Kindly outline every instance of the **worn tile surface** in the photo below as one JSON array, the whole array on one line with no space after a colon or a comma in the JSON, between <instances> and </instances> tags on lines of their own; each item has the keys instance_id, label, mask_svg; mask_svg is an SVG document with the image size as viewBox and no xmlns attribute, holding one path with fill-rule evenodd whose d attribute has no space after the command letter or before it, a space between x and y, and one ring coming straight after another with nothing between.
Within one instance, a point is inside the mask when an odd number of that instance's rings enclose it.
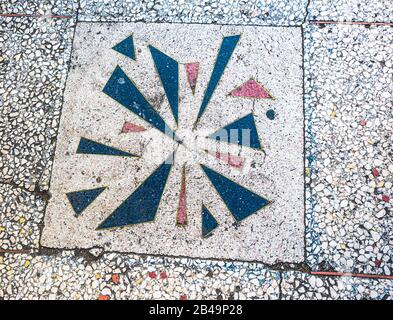
<instances>
[{"instance_id":1,"label":"worn tile surface","mask_svg":"<svg viewBox=\"0 0 393 320\"><path fill-rule=\"evenodd\" d=\"M11 183L32 191L36 189L47 190L49 185L50 172L54 151L56 135L63 98L63 94L71 46L72 28L75 22L73 19L40 19L25 17L0 17L0 40L2 44L0 56L0 142L1 146L0 171L0 183ZM34 33L34 37L25 35Z\"/></svg>"},{"instance_id":2,"label":"worn tile surface","mask_svg":"<svg viewBox=\"0 0 393 320\"><path fill-rule=\"evenodd\" d=\"M5 14L17 14L34 15L57 16L62 15L71 16L75 16L78 6L78 0L38 0L34 1L28 0L0 0L0 13Z\"/></svg>"},{"instance_id":3,"label":"worn tile surface","mask_svg":"<svg viewBox=\"0 0 393 320\"><path fill-rule=\"evenodd\" d=\"M350 21L365 22L393 22L393 6L391 0L370 0L366 1L362 0L310 0L308 19L312 20L352 22Z\"/></svg>"},{"instance_id":4,"label":"worn tile surface","mask_svg":"<svg viewBox=\"0 0 393 320\"><path fill-rule=\"evenodd\" d=\"M136 21L151 22L196 23L267 25L295 25L300 26L304 20L306 14L307 0L294 0L288 1L284 0L264 1L259 0L247 1L243 0L237 1L233 1L215 0L207 2L203 0L186 1L182 0L159 0L154 2L121 0L112 1L92 0L80 0L80 14L79 16L82 21L101 21L132 22Z\"/></svg>"},{"instance_id":5,"label":"worn tile surface","mask_svg":"<svg viewBox=\"0 0 393 320\"><path fill-rule=\"evenodd\" d=\"M0 298L7 299L71 299L76 300L85 299L89 300L96 299L126 300L131 299L169 299L173 300L188 299L209 299L213 300L228 299L279 299L279 291L280 273L266 269L256 264L238 263L184 259L175 259L156 257L144 257L120 254L105 254L98 258L88 259L71 251L63 251L60 255L14 254L6 254L0 257Z\"/></svg>"},{"instance_id":6,"label":"worn tile surface","mask_svg":"<svg viewBox=\"0 0 393 320\"><path fill-rule=\"evenodd\" d=\"M392 35L392 0L265 0L245 1L213 0L209 1L63 0L0 0L0 299L388 299L392 297L392 248L391 198L392 176ZM300 102L288 87L297 88L303 73L298 70L304 49L306 216L303 222L300 212L282 211L275 215L284 200L294 201L299 190L281 184L293 159L282 164L290 154L287 148L297 141L286 138L299 119L291 108ZM125 72L106 91L119 99L120 84L133 88L125 78L130 77L184 142L182 147L152 127L164 128L157 115L141 120L101 92L118 64ZM171 170L156 220L135 233L132 227L95 232L94 228L104 221L108 225L151 219L168 166L163 166L144 188L143 206L137 206L141 194L135 193L126 207L140 210L120 210L120 216L105 220L166 157L177 148L176 161ZM206 110L195 128L193 124L224 36L233 35L241 29L242 35ZM252 148L237 146L238 140L228 149L222 149L226 144L203 138L205 153L191 143L196 133L208 136L225 126L229 128L245 126L252 129ZM251 262L224 262L221 258L229 257L273 263L278 261L301 262L305 236L306 262L270 265ZM69 81L64 108L63 100L74 31L75 19L79 21ZM181 23L136 28L118 22ZM103 248L118 248L121 240L124 251L155 253L151 255L105 252ZM275 202L267 207L263 207L263 200L238 187L245 186ZM238 186L205 168L205 173L194 162L200 162L238 182ZM226 199L229 184L235 200L225 207L211 181ZM198 256L203 252L219 260L161 257L165 255ZM176 105L176 72L179 67L180 104ZM251 202L263 208L241 222L255 207L244 205ZM269 166L270 155L280 159L281 151L286 152L275 166ZM159 69L155 70L148 44L152 46ZM328 271L329 276L310 275L310 271ZM230 40L226 44L221 61L231 49ZM174 113L179 112L179 127L175 126ZM56 162L52 176L52 165L57 141ZM159 75L160 67L162 78L167 85L165 93ZM45 221L46 227L43 242L39 242ZM351 273L351 277L339 275L336 271ZM299 31L292 26L303 27L303 40ZM220 28L216 25L250 26ZM66 249L47 249L42 244ZM231 243L233 251L220 244ZM160 29L160 34L153 35L151 29ZM301 173L304 163L295 166ZM135 153L143 158L128 157ZM226 65L216 62L218 69ZM183 30L198 30L189 34ZM293 113L296 119L287 119Z\"/></svg>"},{"instance_id":7,"label":"worn tile surface","mask_svg":"<svg viewBox=\"0 0 393 320\"><path fill-rule=\"evenodd\" d=\"M378 279L362 278L342 276L337 276L331 277L311 275L299 272L290 271L283 273L281 287L282 299L289 300L391 300L393 293L393 280L389 279Z\"/></svg>"},{"instance_id":8,"label":"worn tile surface","mask_svg":"<svg viewBox=\"0 0 393 320\"><path fill-rule=\"evenodd\" d=\"M19 250L29 248L37 248L39 245L39 241L41 229L40 227L43 219L45 206L45 201L43 197L39 195L11 185L0 184L0 250Z\"/></svg>"},{"instance_id":9,"label":"worn tile surface","mask_svg":"<svg viewBox=\"0 0 393 320\"><path fill-rule=\"evenodd\" d=\"M392 80L393 34L391 27L333 26L322 28L318 26L308 26L305 36L306 121L307 176L307 230L306 234L307 246L307 261L313 270L334 270L355 273L368 273L392 275L392 245L393 235L391 206L393 170L392 155L391 151L393 84Z\"/></svg>"},{"instance_id":10,"label":"worn tile surface","mask_svg":"<svg viewBox=\"0 0 393 320\"><path fill-rule=\"evenodd\" d=\"M262 261L268 263L285 262L301 262L303 258L303 124L301 51L300 30L296 28L257 28L136 24L94 24L82 23L77 26L71 70L68 80L51 188L52 195L46 213L42 244L49 247L64 248L101 246L108 250L213 258L221 258ZM102 92L117 64L136 83L139 89L159 112L171 128L175 127L173 114L148 48L149 43L179 61L179 124L176 133L184 143L180 146ZM172 152L178 150L154 221L130 225L126 228L97 229L114 211L118 212L126 199ZM215 148L214 140L203 138L238 119L243 124L249 125L247 121L255 121L256 131L263 149L258 151L259 141L251 139L251 148L231 144L229 148L222 142L221 147L245 158L246 162L240 170L203 152L204 148ZM194 131L193 129L216 58L224 36L242 35L211 98ZM230 186L231 182L225 181L215 190L199 164L204 165L225 176L255 193L272 202L269 206L257 206L262 198L248 200L249 193L245 189L237 191L227 189L222 195L238 201L226 207L218 194ZM81 137L138 155L142 158L76 154ZM108 187L83 213L76 215L65 193L97 188ZM276 99L256 99L228 96L231 91L251 78L258 80ZM188 225L180 227L176 225L182 167L186 163L186 177ZM202 200L218 222L218 226L209 237L202 238L201 212ZM111 49L130 34L134 35L136 61ZM200 61L195 96L188 83L183 63ZM143 126L148 129L140 133L121 133L125 120ZM128 200L125 219L138 214L138 198ZM114 227L120 218L116 216L105 227ZM152 195L143 200L148 207L156 197ZM274 110L276 117L270 120L266 114L267 110ZM247 209L257 213L248 217ZM195 137L199 142L198 146L193 144Z\"/></svg>"}]
</instances>

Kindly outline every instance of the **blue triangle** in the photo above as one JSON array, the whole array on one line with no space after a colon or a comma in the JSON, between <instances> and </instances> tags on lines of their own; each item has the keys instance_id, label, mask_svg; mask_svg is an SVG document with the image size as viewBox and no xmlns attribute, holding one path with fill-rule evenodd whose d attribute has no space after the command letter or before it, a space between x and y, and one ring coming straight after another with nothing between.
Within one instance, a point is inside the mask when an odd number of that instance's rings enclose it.
<instances>
[{"instance_id":1,"label":"blue triangle","mask_svg":"<svg viewBox=\"0 0 393 320\"><path fill-rule=\"evenodd\" d=\"M82 154L91 154L104 155L119 156L134 157L138 157L137 155L131 154L127 152L122 151L109 146L104 145L100 143L99 143L85 138L81 138L78 146L77 153Z\"/></svg>"},{"instance_id":2,"label":"blue triangle","mask_svg":"<svg viewBox=\"0 0 393 320\"><path fill-rule=\"evenodd\" d=\"M230 211L237 221L240 221L255 213L262 208L269 204L268 200L243 187L226 177L205 166L201 165L204 171Z\"/></svg>"},{"instance_id":3,"label":"blue triangle","mask_svg":"<svg viewBox=\"0 0 393 320\"><path fill-rule=\"evenodd\" d=\"M197 118L196 123L197 123L204 112L218 84L232 55L235 48L236 48L237 44L240 39L240 35L224 37L219 52L217 56L216 62L212 73L202 102L200 108Z\"/></svg>"},{"instance_id":4,"label":"blue triangle","mask_svg":"<svg viewBox=\"0 0 393 320\"><path fill-rule=\"evenodd\" d=\"M152 46L149 46L150 51L156 67L157 71L159 75L164 89L174 117L177 124L178 120L178 114L179 92L179 75L178 62Z\"/></svg>"},{"instance_id":5,"label":"blue triangle","mask_svg":"<svg viewBox=\"0 0 393 320\"><path fill-rule=\"evenodd\" d=\"M217 221L207 208L203 205L202 206L202 236L205 237L211 233L218 225Z\"/></svg>"},{"instance_id":6,"label":"blue triangle","mask_svg":"<svg viewBox=\"0 0 393 320\"><path fill-rule=\"evenodd\" d=\"M181 141L165 122L158 112L154 109L135 85L127 76L119 66L117 66L104 88L103 92L128 109L168 136L177 141Z\"/></svg>"},{"instance_id":7,"label":"blue triangle","mask_svg":"<svg viewBox=\"0 0 393 320\"><path fill-rule=\"evenodd\" d=\"M222 128L209 136L209 138L219 141L235 144L242 145L260 150L262 149L259 139L253 115L249 114L244 117Z\"/></svg>"},{"instance_id":8,"label":"blue triangle","mask_svg":"<svg viewBox=\"0 0 393 320\"><path fill-rule=\"evenodd\" d=\"M133 36L130 36L128 37L116 45L111 49L113 49L118 52L134 60L135 60L135 51L133 39Z\"/></svg>"},{"instance_id":9,"label":"blue triangle","mask_svg":"<svg viewBox=\"0 0 393 320\"><path fill-rule=\"evenodd\" d=\"M88 207L106 188L105 187L101 187L99 188L98 188L73 192L67 193L66 195L74 210L77 215L78 215Z\"/></svg>"},{"instance_id":10,"label":"blue triangle","mask_svg":"<svg viewBox=\"0 0 393 320\"><path fill-rule=\"evenodd\" d=\"M98 228L101 229L119 227L152 221L155 219L156 214L170 171L172 165L171 161L166 160L115 210L107 219L102 222Z\"/></svg>"}]
</instances>

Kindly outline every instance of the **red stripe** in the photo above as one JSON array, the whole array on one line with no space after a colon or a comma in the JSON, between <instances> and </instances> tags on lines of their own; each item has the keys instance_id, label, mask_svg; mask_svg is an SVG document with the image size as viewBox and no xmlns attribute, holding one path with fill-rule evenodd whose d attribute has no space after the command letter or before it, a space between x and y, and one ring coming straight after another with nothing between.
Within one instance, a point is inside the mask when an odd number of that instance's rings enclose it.
<instances>
[{"instance_id":1,"label":"red stripe","mask_svg":"<svg viewBox=\"0 0 393 320\"><path fill-rule=\"evenodd\" d=\"M393 276L386 275L382 275L364 274L357 274L338 272L321 272L323 271L317 272L315 271L314 273L312 270L311 275L328 276L333 276L352 277L368 278L383 279L393 279Z\"/></svg>"}]
</instances>

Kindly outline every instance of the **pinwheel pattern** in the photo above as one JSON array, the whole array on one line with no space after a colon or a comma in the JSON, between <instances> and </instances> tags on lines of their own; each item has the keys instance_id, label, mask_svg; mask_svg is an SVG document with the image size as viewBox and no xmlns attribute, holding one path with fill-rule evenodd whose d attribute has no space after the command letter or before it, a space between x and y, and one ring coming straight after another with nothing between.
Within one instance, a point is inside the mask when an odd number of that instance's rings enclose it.
<instances>
[{"instance_id":1,"label":"pinwheel pattern","mask_svg":"<svg viewBox=\"0 0 393 320\"><path fill-rule=\"evenodd\" d=\"M128 226L153 221L157 214L173 162L169 161L164 161L98 226L98 230ZM181 146L182 141L140 91L134 83L118 65L104 87L103 92L163 134L168 136ZM236 221L240 222L268 205L271 201L244 187L218 172L200 163L202 170ZM175 121L179 122L179 68L184 67L189 85L193 94L198 79L199 63L187 63L182 66L175 60L153 46L148 47ZM232 35L224 37L218 52L215 63L200 106L194 126L196 126L203 115L240 40L240 35ZM258 135L253 114L249 114L221 128L207 137L218 141L235 129L238 133L237 138L228 142L262 151L262 147ZM95 141L80 137L79 145L76 152L80 154L105 155L128 157L138 157L138 156ZM88 190L81 190L67 193L68 199L77 216L81 214L91 203L105 191L105 186ZM232 97L238 97L258 99L275 99L262 85L252 78L229 93ZM188 225L186 193L186 166L183 164L180 186L179 203L174 221L179 226ZM201 208L202 234L203 238L209 235L219 226L217 220L203 202ZM234 168L241 168L245 160L241 156L207 150L203 150L219 160ZM116 44L113 49L131 59L136 59L133 35ZM144 131L145 127L125 121L122 129L123 133L136 133ZM241 136L245 129L249 133L247 137ZM168 157L175 157L175 152Z\"/></svg>"}]
</instances>

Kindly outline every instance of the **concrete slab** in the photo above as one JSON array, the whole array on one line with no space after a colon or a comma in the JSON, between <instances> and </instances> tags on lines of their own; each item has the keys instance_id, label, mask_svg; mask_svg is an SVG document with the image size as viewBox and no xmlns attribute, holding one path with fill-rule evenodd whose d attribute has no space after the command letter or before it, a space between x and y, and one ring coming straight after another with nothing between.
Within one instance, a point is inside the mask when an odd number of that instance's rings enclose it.
<instances>
[{"instance_id":1,"label":"concrete slab","mask_svg":"<svg viewBox=\"0 0 393 320\"><path fill-rule=\"evenodd\" d=\"M115 251L208 258L258 261L270 264L280 262L302 262L304 257L304 191L302 73L302 41L300 28L124 23L79 23L76 28L71 69L67 83L50 190L52 196L47 208L41 242L43 246L57 248L89 248L98 246ZM242 124L258 135L258 140L251 139L250 147L216 141L205 137L232 123ZM142 108L143 100L137 100L138 90L158 113L149 113L144 120L128 109ZM161 117L184 143L180 144L158 130ZM186 65L199 62L194 94ZM175 152L175 161L168 170L155 171L166 158ZM179 204L181 209L179 214L187 214L186 224L176 224ZM115 46L132 35L133 51L129 40L124 46ZM131 101L127 109L115 100ZM210 211L211 216L202 215L202 204ZM114 71L118 65L124 73L117 77ZM150 45L158 50L155 63ZM178 125L175 119L176 99L178 103ZM185 189L181 181L185 171ZM179 202L179 193L187 196ZM202 115L197 117L207 99ZM149 223L135 223L139 218ZM211 99L205 97L211 88ZM158 190L165 185L162 196ZM208 236L203 237L203 230L208 232ZM159 201L158 211L154 209Z\"/></svg>"}]
</instances>

